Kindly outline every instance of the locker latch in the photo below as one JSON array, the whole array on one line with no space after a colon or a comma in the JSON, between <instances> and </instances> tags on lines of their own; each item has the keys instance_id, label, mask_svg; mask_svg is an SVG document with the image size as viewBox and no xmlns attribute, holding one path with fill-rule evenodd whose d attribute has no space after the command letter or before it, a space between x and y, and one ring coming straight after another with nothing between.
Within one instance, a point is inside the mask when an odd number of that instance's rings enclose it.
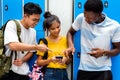
<instances>
[{"instance_id":1,"label":"locker latch","mask_svg":"<svg viewBox=\"0 0 120 80\"><path fill-rule=\"evenodd\" d=\"M80 52L77 52L77 58L80 58Z\"/></svg>"},{"instance_id":2,"label":"locker latch","mask_svg":"<svg viewBox=\"0 0 120 80\"><path fill-rule=\"evenodd\" d=\"M5 5L5 11L8 11L8 5Z\"/></svg>"}]
</instances>

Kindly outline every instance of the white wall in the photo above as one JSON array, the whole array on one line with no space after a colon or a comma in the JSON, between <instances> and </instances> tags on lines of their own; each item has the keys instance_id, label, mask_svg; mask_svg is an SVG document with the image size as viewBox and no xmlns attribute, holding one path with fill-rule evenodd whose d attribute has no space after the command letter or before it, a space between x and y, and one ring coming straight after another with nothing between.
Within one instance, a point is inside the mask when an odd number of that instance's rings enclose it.
<instances>
[{"instance_id":1,"label":"white wall","mask_svg":"<svg viewBox=\"0 0 120 80\"><path fill-rule=\"evenodd\" d=\"M73 0L46 0L46 8L45 9L50 11L52 13L58 16L61 22L61 33L62 35L66 35L67 32L72 23L72 8L73 10L72 6L73 2L72 4Z\"/></svg>"}]
</instances>

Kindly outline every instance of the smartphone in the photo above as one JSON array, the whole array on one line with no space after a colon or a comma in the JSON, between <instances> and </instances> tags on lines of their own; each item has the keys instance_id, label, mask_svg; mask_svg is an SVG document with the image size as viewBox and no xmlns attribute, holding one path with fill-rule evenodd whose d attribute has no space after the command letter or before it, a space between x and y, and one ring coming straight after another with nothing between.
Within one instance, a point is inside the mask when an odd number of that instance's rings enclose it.
<instances>
[{"instance_id":1,"label":"smartphone","mask_svg":"<svg viewBox=\"0 0 120 80\"><path fill-rule=\"evenodd\" d=\"M64 57L62 56L56 56L57 59L62 59Z\"/></svg>"}]
</instances>

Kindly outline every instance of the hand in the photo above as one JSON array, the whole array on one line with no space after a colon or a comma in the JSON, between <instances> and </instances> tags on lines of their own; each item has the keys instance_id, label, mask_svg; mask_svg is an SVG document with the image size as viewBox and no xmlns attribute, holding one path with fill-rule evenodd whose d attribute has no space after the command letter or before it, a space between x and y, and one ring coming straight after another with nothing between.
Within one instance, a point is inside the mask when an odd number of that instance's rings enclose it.
<instances>
[{"instance_id":1,"label":"hand","mask_svg":"<svg viewBox=\"0 0 120 80\"><path fill-rule=\"evenodd\" d=\"M15 64L17 66L21 66L23 64L23 60L21 59L17 59L15 60L14 60L13 64Z\"/></svg>"},{"instance_id":2,"label":"hand","mask_svg":"<svg viewBox=\"0 0 120 80\"><path fill-rule=\"evenodd\" d=\"M75 48L73 47L69 48L68 47L65 51L64 49L64 52L66 56L66 57L71 58L75 51Z\"/></svg>"},{"instance_id":3,"label":"hand","mask_svg":"<svg viewBox=\"0 0 120 80\"><path fill-rule=\"evenodd\" d=\"M55 56L53 57L52 58L52 62L61 62L63 60L61 59L56 58L56 56Z\"/></svg>"},{"instance_id":4,"label":"hand","mask_svg":"<svg viewBox=\"0 0 120 80\"><path fill-rule=\"evenodd\" d=\"M40 44L35 46L38 48L36 49L42 52L47 52L45 51L51 50L44 44Z\"/></svg>"},{"instance_id":5,"label":"hand","mask_svg":"<svg viewBox=\"0 0 120 80\"><path fill-rule=\"evenodd\" d=\"M91 52L87 53L96 58L103 56L104 52L104 50L99 48L92 48Z\"/></svg>"},{"instance_id":6,"label":"hand","mask_svg":"<svg viewBox=\"0 0 120 80\"><path fill-rule=\"evenodd\" d=\"M63 59L62 58L59 62L59 64L63 65L63 63L64 65L66 61Z\"/></svg>"}]
</instances>

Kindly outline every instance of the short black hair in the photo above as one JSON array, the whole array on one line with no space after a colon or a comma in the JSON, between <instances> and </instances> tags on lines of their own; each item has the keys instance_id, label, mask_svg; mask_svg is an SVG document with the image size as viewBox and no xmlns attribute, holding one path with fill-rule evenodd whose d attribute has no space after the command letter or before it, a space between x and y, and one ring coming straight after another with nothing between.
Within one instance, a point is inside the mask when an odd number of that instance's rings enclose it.
<instances>
[{"instance_id":1,"label":"short black hair","mask_svg":"<svg viewBox=\"0 0 120 80\"><path fill-rule=\"evenodd\" d=\"M33 14L41 14L42 13L42 9L40 8L39 4L31 2L29 2L25 4L24 7L24 14L32 15Z\"/></svg>"},{"instance_id":2,"label":"short black hair","mask_svg":"<svg viewBox=\"0 0 120 80\"><path fill-rule=\"evenodd\" d=\"M84 6L85 11L91 11L97 13L101 13L103 10L103 5L102 0L87 0Z\"/></svg>"}]
</instances>

